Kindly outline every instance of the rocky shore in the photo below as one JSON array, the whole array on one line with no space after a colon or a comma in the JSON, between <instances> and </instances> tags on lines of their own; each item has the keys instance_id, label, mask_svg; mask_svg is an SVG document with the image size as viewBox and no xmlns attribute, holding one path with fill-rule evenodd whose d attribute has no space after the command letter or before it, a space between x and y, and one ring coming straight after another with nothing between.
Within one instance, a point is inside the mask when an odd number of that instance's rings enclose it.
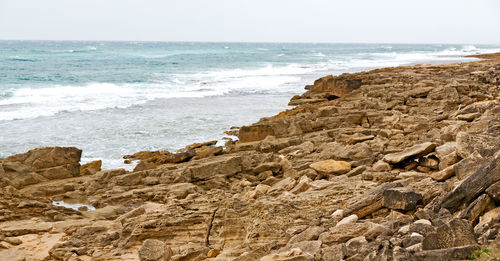
<instances>
[{"instance_id":1,"label":"rocky shore","mask_svg":"<svg viewBox=\"0 0 500 261\"><path fill-rule=\"evenodd\" d=\"M41 148L0 160L0 260L283 260L454 260L469 259L488 260L500 258L500 54L480 55L483 61L441 65L420 65L379 69L366 72L323 77L306 87L306 93L292 98L290 104L296 107L248 126L229 129L228 134L239 136L236 141L230 140L222 147L213 142L193 144L178 152L158 151L137 153L125 156L125 161L139 161L133 172L120 169L102 171L100 161L80 165L81 150L74 148ZM54 204L62 201L88 204L74 209Z\"/></svg>"}]
</instances>

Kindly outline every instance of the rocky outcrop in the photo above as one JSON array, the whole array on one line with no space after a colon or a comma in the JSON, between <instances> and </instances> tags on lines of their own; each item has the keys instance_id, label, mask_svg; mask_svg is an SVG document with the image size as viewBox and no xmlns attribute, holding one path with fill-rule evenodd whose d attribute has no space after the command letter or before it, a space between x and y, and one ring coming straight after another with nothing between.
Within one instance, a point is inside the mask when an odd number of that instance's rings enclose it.
<instances>
[{"instance_id":1,"label":"rocky outcrop","mask_svg":"<svg viewBox=\"0 0 500 261\"><path fill-rule=\"evenodd\" d=\"M127 161L139 161L134 171L119 170L100 170L101 161L79 165L81 151L74 148L42 148L0 160L0 260L13 260L21 256L27 260L301 260L443 260L466 259L479 255L484 259L498 258L500 222L500 188L498 139L500 135L500 55L491 55L493 59L469 63L441 65L422 65L381 69L365 72L324 77L308 87L305 94L291 98L296 107L248 126L233 129L228 133L239 137L220 147L213 141L192 144L177 152L147 151L125 157ZM82 204L73 209L60 206L61 202Z\"/></svg>"},{"instance_id":2,"label":"rocky outcrop","mask_svg":"<svg viewBox=\"0 0 500 261\"><path fill-rule=\"evenodd\" d=\"M27 153L14 155L3 160L0 164L0 186L12 186L19 189L32 184L36 184L43 181L70 178L80 176L80 165L79 163L82 151L76 148L52 147L54 148L41 148L28 151Z\"/></svg>"}]
</instances>

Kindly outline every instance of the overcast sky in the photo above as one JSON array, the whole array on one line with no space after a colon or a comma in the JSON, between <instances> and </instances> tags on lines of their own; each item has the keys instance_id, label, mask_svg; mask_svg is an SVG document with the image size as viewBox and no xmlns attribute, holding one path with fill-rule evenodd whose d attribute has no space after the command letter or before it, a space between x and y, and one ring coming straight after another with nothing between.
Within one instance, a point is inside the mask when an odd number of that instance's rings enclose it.
<instances>
[{"instance_id":1,"label":"overcast sky","mask_svg":"<svg viewBox=\"0 0 500 261\"><path fill-rule=\"evenodd\" d=\"M392 0L355 0L343 1L321 0L160 0L0 0L0 39L69 40L200 41L302 42L348 42L395 43L500 43L500 0L426 0L414 1Z\"/></svg>"}]
</instances>

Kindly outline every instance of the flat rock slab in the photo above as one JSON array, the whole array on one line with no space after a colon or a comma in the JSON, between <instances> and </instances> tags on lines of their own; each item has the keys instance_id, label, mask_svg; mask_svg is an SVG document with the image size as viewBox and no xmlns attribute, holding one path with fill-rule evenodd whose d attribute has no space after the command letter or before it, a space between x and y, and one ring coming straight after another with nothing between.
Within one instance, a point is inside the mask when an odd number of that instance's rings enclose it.
<instances>
[{"instance_id":1,"label":"flat rock slab","mask_svg":"<svg viewBox=\"0 0 500 261\"><path fill-rule=\"evenodd\" d=\"M418 157L423 156L431 152L435 149L436 145L435 143L430 142L426 142L421 144L415 145L403 151L395 153L388 154L384 156L383 160L389 163L396 164L401 162L411 157Z\"/></svg>"},{"instance_id":2,"label":"flat rock slab","mask_svg":"<svg viewBox=\"0 0 500 261\"><path fill-rule=\"evenodd\" d=\"M34 234L51 231L53 227L51 223L47 222L32 220L21 220L19 221L13 221L5 222L0 224L0 234L7 236L13 237L18 236L29 234Z\"/></svg>"}]
</instances>

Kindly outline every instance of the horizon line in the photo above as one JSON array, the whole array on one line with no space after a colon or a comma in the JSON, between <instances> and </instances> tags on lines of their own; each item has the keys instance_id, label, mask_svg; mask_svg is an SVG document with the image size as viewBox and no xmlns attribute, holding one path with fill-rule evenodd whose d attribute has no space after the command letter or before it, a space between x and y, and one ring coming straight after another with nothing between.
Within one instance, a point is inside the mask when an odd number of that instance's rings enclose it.
<instances>
[{"instance_id":1,"label":"horizon line","mask_svg":"<svg viewBox=\"0 0 500 261\"><path fill-rule=\"evenodd\" d=\"M466 45L500 45L500 43L483 43L461 42L453 42L448 43L440 42L355 42L331 42L325 41L313 42L303 41L305 42L289 41L214 41L192 40L84 40L80 39L76 40L66 39L60 39L56 40L52 39L0 39L0 41L34 41L57 42L142 42L149 43L147 42L156 43L240 43L275 44L402 44L427 45L431 44L440 45L446 44L445 45L461 44Z\"/></svg>"}]
</instances>

